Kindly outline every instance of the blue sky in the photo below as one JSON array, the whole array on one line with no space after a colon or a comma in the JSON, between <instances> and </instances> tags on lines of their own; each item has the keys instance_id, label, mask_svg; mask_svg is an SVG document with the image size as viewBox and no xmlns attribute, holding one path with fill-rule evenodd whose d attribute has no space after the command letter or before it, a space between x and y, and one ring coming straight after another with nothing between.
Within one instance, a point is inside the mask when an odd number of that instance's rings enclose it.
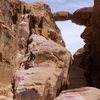
<instances>
[{"instance_id":1,"label":"blue sky","mask_svg":"<svg viewBox=\"0 0 100 100\"><path fill-rule=\"evenodd\" d=\"M66 21L62 22L58 21L60 22L56 22L61 31L62 35L66 45L66 48L70 50L73 55L79 48L80 48L84 45L83 41L80 37L80 35L83 31L85 27L84 26L80 26L75 24L70 21ZM46 2L50 5L52 12L61 11L67 11L71 12L71 13L80 8L84 7L93 6L94 1L92 0L22 0L27 2L29 3L37 1L42 1Z\"/></svg>"}]
</instances>

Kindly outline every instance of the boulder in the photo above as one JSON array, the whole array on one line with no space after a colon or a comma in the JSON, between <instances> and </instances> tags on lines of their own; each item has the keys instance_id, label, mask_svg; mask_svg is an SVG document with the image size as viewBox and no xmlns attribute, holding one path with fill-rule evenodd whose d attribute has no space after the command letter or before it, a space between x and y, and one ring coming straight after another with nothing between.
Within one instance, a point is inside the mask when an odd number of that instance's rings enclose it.
<instances>
[{"instance_id":1,"label":"boulder","mask_svg":"<svg viewBox=\"0 0 100 100\"><path fill-rule=\"evenodd\" d=\"M100 90L96 88L90 87L81 87L83 88L78 88L70 90L64 91L60 94L61 95L54 99L55 100L100 100Z\"/></svg>"},{"instance_id":2,"label":"boulder","mask_svg":"<svg viewBox=\"0 0 100 100\"><path fill-rule=\"evenodd\" d=\"M35 46L35 48L32 42L30 45L33 45L32 49L28 51L32 51L36 56L36 58L34 62L34 66L33 67L26 70L24 69L20 69L15 73L14 84L15 96L16 100L34 100L51 100L56 96L58 95L61 90L66 89L66 88L68 84L68 73L69 65L71 60L71 56L70 52L65 49L65 48L51 40L48 40L42 36L34 34L32 38L33 38L33 42L34 42L38 45Z\"/></svg>"}]
</instances>

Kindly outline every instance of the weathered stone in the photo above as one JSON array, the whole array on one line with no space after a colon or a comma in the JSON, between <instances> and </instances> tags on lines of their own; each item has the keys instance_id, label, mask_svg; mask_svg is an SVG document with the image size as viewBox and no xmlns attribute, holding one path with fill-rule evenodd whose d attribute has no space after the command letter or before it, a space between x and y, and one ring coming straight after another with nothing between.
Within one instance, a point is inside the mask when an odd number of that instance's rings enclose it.
<instances>
[{"instance_id":1,"label":"weathered stone","mask_svg":"<svg viewBox=\"0 0 100 100\"><path fill-rule=\"evenodd\" d=\"M43 2L36 2L29 4L22 2L18 0L0 0L0 100L14 100L12 99L21 100L47 100L51 100L60 93L62 89L68 89L65 87L69 84L68 80L69 68L71 59L71 55L68 50L64 48L65 45L63 40L59 29L55 23L55 21L59 21L70 20L77 24L87 26L81 36L84 40L86 44L85 43L84 49L79 50L74 56L74 69L73 67L70 72L80 77L73 77L80 80L78 81L72 82L74 87L71 88L84 86L87 84L90 86L94 86L100 88L100 67L99 69L100 63L99 59L100 57L100 43L99 41L100 37L99 32L100 34L100 0L94 0L94 4L93 8L91 7L82 8L78 10L71 14L69 12L63 11L52 14L52 13L48 4ZM99 100L100 98L99 94L99 90L92 88L85 88L81 89L76 89L74 94L72 91L74 90L68 90L67 97L66 99L78 100ZM36 59L34 60L34 64L26 69L20 67L20 65L27 56L31 51L36 55ZM85 74L87 83L85 83L84 73ZM14 80L12 79L14 74ZM68 98L69 96L73 98ZM57 100L59 100L59 96Z\"/></svg>"},{"instance_id":2,"label":"weathered stone","mask_svg":"<svg viewBox=\"0 0 100 100\"><path fill-rule=\"evenodd\" d=\"M68 12L66 11L59 11L61 12L57 12L53 13L54 20L57 21L61 21L70 20L72 15Z\"/></svg>"},{"instance_id":3,"label":"weathered stone","mask_svg":"<svg viewBox=\"0 0 100 100\"><path fill-rule=\"evenodd\" d=\"M69 52L63 47L60 45L56 43L51 40L48 40L46 39L42 36L34 34L32 38L33 38L33 43L34 41L37 45L35 47L33 46L31 50L36 56L35 62L33 68L30 68L26 70L24 69L17 70L16 74L15 75L15 96L16 100L23 99L24 97L24 100L51 100L62 90L67 87L68 83L68 72L70 61L71 56ZM29 45L33 45L32 43Z\"/></svg>"},{"instance_id":4,"label":"weathered stone","mask_svg":"<svg viewBox=\"0 0 100 100\"><path fill-rule=\"evenodd\" d=\"M74 23L81 25L90 26L91 24L91 18L93 10L93 8L91 7L86 7L79 9L72 14L69 12L65 11L61 11L53 13L53 18L54 16L55 21L63 21L70 20Z\"/></svg>"},{"instance_id":5,"label":"weathered stone","mask_svg":"<svg viewBox=\"0 0 100 100\"><path fill-rule=\"evenodd\" d=\"M16 12L15 8L12 6L10 5L13 3L7 0L5 2L4 0L0 0L0 22L1 20L0 25L0 100L13 100L12 85L11 85L13 77L14 74L16 69L17 69L19 65L18 66L18 62L16 58L18 47L18 40L16 32L14 30L13 31L11 26L12 24L12 16L11 12L13 13L14 10ZM16 7L17 2L16 0L15 5Z\"/></svg>"},{"instance_id":6,"label":"weathered stone","mask_svg":"<svg viewBox=\"0 0 100 100\"><path fill-rule=\"evenodd\" d=\"M86 52L84 48L82 48L78 50L77 51L74 55L74 59L73 63L75 66L83 68L84 67L84 63L86 55ZM84 59L84 60L83 61L83 59Z\"/></svg>"},{"instance_id":7,"label":"weathered stone","mask_svg":"<svg viewBox=\"0 0 100 100\"><path fill-rule=\"evenodd\" d=\"M100 90L96 88L90 87L83 87L81 88L75 89L64 91L60 94L61 95L54 99L55 100L100 100Z\"/></svg>"},{"instance_id":8,"label":"weathered stone","mask_svg":"<svg viewBox=\"0 0 100 100\"><path fill-rule=\"evenodd\" d=\"M92 7L84 7L86 8L82 8L74 12L71 18L72 22L73 22L80 25L90 26L91 25L91 21L92 11L93 10Z\"/></svg>"},{"instance_id":9,"label":"weathered stone","mask_svg":"<svg viewBox=\"0 0 100 100\"><path fill-rule=\"evenodd\" d=\"M92 50L92 60L93 62L92 63L91 74L93 82L93 86L100 88L100 74L99 76L100 72L100 60L99 62L100 56L100 41L99 43L100 39L100 13L99 15L100 9L100 1L98 0L94 0L94 4L92 17L91 22L92 20L92 25L93 29L94 37L92 37L93 41L92 47L91 52Z\"/></svg>"},{"instance_id":10,"label":"weathered stone","mask_svg":"<svg viewBox=\"0 0 100 100\"><path fill-rule=\"evenodd\" d=\"M83 38L85 43L90 45L91 44L93 43L93 38L94 36L93 29L90 25L90 27L85 28L84 32L81 34L81 38Z\"/></svg>"},{"instance_id":11,"label":"weathered stone","mask_svg":"<svg viewBox=\"0 0 100 100\"><path fill-rule=\"evenodd\" d=\"M88 83L85 73L86 75L86 71L84 69L80 68L73 64L70 68L69 73L69 82L68 89L72 89L77 88L88 86Z\"/></svg>"},{"instance_id":12,"label":"weathered stone","mask_svg":"<svg viewBox=\"0 0 100 100\"><path fill-rule=\"evenodd\" d=\"M100 28L99 30L100 26L99 22L100 16L99 17L100 6L99 8L100 4L100 1L98 0L94 0L94 5L92 9L89 8L86 12L89 14L87 15L91 17L86 17L89 19L83 20L85 19L79 19L81 20L83 25L87 26L85 30L84 31L81 36L84 40L86 44L85 44L84 48L86 53L85 54L85 55L83 54L85 53L81 54L85 56L82 56L80 57L80 61L82 61L82 65L78 66L81 67L83 65L84 67L83 68L88 72L87 77L89 76L90 78L87 80L91 80L90 85L100 88L100 77L99 72L100 74L100 67L99 69L100 63L99 59L100 57L100 45L99 41L100 37L99 32L100 34ZM86 16L85 14L86 13L82 13L83 12L83 10L81 13L83 14ZM87 24L88 21L91 24ZM84 60L83 62L82 60L83 58ZM76 14L77 16L77 11ZM84 12L86 11L84 10ZM80 15L80 13L78 14ZM79 58L78 56L77 58ZM80 24L80 21L79 22Z\"/></svg>"},{"instance_id":13,"label":"weathered stone","mask_svg":"<svg viewBox=\"0 0 100 100\"><path fill-rule=\"evenodd\" d=\"M62 46L66 46L65 45L63 40L59 29L55 23L54 19L53 18L53 13L52 15L51 10L48 4L43 2L35 2L29 5L23 5L25 6L24 13L27 13L27 10L31 11L29 12L30 16L30 22L31 32L33 28L34 30L35 28L36 34L39 34L43 36L48 39L50 39L62 45Z\"/></svg>"},{"instance_id":14,"label":"weathered stone","mask_svg":"<svg viewBox=\"0 0 100 100\"><path fill-rule=\"evenodd\" d=\"M65 89L68 84L68 71L71 59L71 55L69 51L63 47L65 46L59 28L57 27L53 18L53 14L52 14L48 4L41 2L36 2L31 4L27 4L18 0L1 0L0 3L0 100L20 100L18 99L25 100L39 100L43 99L46 100L50 100L54 98L61 90ZM33 65L33 61L31 67L20 68L21 64L25 58L29 58L28 57L27 55L32 51L36 56L36 58ZM32 37L31 41L30 42L30 37Z\"/></svg>"}]
</instances>

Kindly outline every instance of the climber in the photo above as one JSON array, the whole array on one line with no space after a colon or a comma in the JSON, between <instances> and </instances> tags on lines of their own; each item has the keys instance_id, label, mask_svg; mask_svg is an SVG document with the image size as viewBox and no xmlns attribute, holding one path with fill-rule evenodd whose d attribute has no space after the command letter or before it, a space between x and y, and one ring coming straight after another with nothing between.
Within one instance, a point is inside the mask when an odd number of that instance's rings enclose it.
<instances>
[{"instance_id":1,"label":"climber","mask_svg":"<svg viewBox=\"0 0 100 100\"><path fill-rule=\"evenodd\" d=\"M36 32L34 28L30 31L32 31L32 33L29 37L28 42L29 45L34 39L34 34L36 34Z\"/></svg>"},{"instance_id":2,"label":"climber","mask_svg":"<svg viewBox=\"0 0 100 100\"><path fill-rule=\"evenodd\" d=\"M32 53L31 51L29 55L26 60L26 57L25 60L23 60L21 64L21 68L25 67L24 68L24 69L28 69L33 67L34 65L34 61L36 57L34 53L33 55L33 51Z\"/></svg>"},{"instance_id":3,"label":"climber","mask_svg":"<svg viewBox=\"0 0 100 100\"><path fill-rule=\"evenodd\" d=\"M28 57L27 64L26 63L25 69L26 69L30 68L34 66L34 61L36 57L32 52L30 52L30 56Z\"/></svg>"}]
</instances>

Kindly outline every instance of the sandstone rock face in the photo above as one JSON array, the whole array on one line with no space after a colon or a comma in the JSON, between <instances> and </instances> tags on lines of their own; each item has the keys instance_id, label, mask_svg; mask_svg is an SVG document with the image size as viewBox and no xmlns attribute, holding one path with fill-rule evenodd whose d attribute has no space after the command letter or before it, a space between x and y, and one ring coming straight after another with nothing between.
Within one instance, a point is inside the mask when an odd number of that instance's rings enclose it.
<instances>
[{"instance_id":1,"label":"sandstone rock face","mask_svg":"<svg viewBox=\"0 0 100 100\"><path fill-rule=\"evenodd\" d=\"M89 82L90 85L100 88L100 77L99 72L100 74L100 67L99 69L100 63L99 59L100 57L100 49L99 51L100 45L99 41L100 35L99 36L100 30L100 23L99 25L100 17L99 13L100 7L100 1L98 0L94 0L94 6L92 7L88 7L82 8L76 11L68 17L68 14L64 12L62 13L63 12L58 12L54 14L55 18L56 21L65 20L70 20L74 23L78 24L79 25L83 25L87 27L85 29L81 36L84 40L85 44L86 43L81 51L79 49L78 52L74 55L75 59L74 57L74 62L75 66L77 66L83 68L87 71L87 75Z\"/></svg>"},{"instance_id":2,"label":"sandstone rock face","mask_svg":"<svg viewBox=\"0 0 100 100\"><path fill-rule=\"evenodd\" d=\"M60 94L61 95L54 99L55 100L100 100L100 90L96 88L90 87L83 87L81 88L75 89L64 91Z\"/></svg>"},{"instance_id":3,"label":"sandstone rock face","mask_svg":"<svg viewBox=\"0 0 100 100\"><path fill-rule=\"evenodd\" d=\"M57 21L61 21L70 20L72 15L68 12L66 11L61 11L53 13L54 20Z\"/></svg>"},{"instance_id":4,"label":"sandstone rock face","mask_svg":"<svg viewBox=\"0 0 100 100\"><path fill-rule=\"evenodd\" d=\"M90 21L90 19L92 15L92 9L93 11L92 7L84 7L86 8L82 8L74 12L71 19L72 21L73 22L80 25L84 25L87 26L91 24Z\"/></svg>"},{"instance_id":5,"label":"sandstone rock face","mask_svg":"<svg viewBox=\"0 0 100 100\"><path fill-rule=\"evenodd\" d=\"M85 60L86 55L85 57L86 53L86 52L84 48L82 48L78 50L77 51L74 55L74 59L73 63L75 66L83 68ZM83 59L84 59L84 60L83 61Z\"/></svg>"},{"instance_id":6,"label":"sandstone rock face","mask_svg":"<svg viewBox=\"0 0 100 100\"><path fill-rule=\"evenodd\" d=\"M55 23L54 19L53 18L53 13L52 15L51 10L48 4L41 2L35 2L29 5L24 5L26 9L26 14L29 10L30 18L30 25L31 29L30 31L35 28L36 34L39 34L43 36L47 39L50 39L62 45L63 46L65 46L64 42L61 36L60 30L59 29ZM25 9L24 12L25 14Z\"/></svg>"},{"instance_id":7,"label":"sandstone rock face","mask_svg":"<svg viewBox=\"0 0 100 100\"><path fill-rule=\"evenodd\" d=\"M51 40L48 40L44 38L45 37L39 35L33 34L33 40L30 45L32 49L29 48L29 51L33 51L36 56L35 63L33 67L28 69L29 70L22 69L22 68L18 70L17 71L15 75L15 96L16 100L34 100L51 100L62 90L67 87L68 81L68 69L70 61L70 57L71 57L69 52L66 52L66 49L60 45L56 43ZM34 45L33 46L33 41L36 44Z\"/></svg>"},{"instance_id":8,"label":"sandstone rock face","mask_svg":"<svg viewBox=\"0 0 100 100\"><path fill-rule=\"evenodd\" d=\"M94 86L100 88L100 67L99 69L100 64L99 60L100 56L100 45L99 41L100 35L99 36L100 31L100 27L99 23L100 19L100 0L94 0L94 4L93 8L89 7L82 8L78 10L71 14L69 12L63 11L52 14L51 10L48 4L43 2L35 2L31 4L24 3L18 0L1 0L0 3L0 100L54 100L93 100L100 100L100 90L95 88L90 87L86 87L77 89L67 90L64 92L62 92L60 96L56 98L62 90L67 89L68 83L70 88L76 88L89 85L90 86ZM65 49L65 45L63 40L59 29L55 23L55 21L63 21L66 20L70 20L77 24L86 26L85 31L81 34L81 38L83 38L85 43L86 43L84 47L80 49L75 53L74 58L73 66L70 71L71 75L69 76L69 68L71 64L71 55L69 51ZM69 81L70 77L71 83L70 85Z\"/></svg>"},{"instance_id":9,"label":"sandstone rock face","mask_svg":"<svg viewBox=\"0 0 100 100\"><path fill-rule=\"evenodd\" d=\"M74 23L81 25L89 26L91 23L91 19L90 19L92 15L93 8L91 7L86 7L79 9L72 14L71 13L66 11L62 11L56 12L53 14L55 21L61 21L70 20Z\"/></svg>"},{"instance_id":10,"label":"sandstone rock face","mask_svg":"<svg viewBox=\"0 0 100 100\"><path fill-rule=\"evenodd\" d=\"M3 1L5 0L0 0L0 100L13 100L12 87L11 82L13 78L13 73L14 75L15 71L18 67L19 66L18 63L17 59L15 59L16 57L18 46L18 39L15 31L11 29L13 28L11 27L13 23L12 18L13 14L16 13L16 10L13 5L12 7L12 2L8 1L9 0ZM15 2L15 6L17 9L17 3L15 0L14 4Z\"/></svg>"},{"instance_id":11,"label":"sandstone rock face","mask_svg":"<svg viewBox=\"0 0 100 100\"><path fill-rule=\"evenodd\" d=\"M88 82L85 74L86 74L86 71L85 70L74 65L73 64L70 68L69 73L69 82L68 89L72 89L77 88L88 86Z\"/></svg>"},{"instance_id":12,"label":"sandstone rock face","mask_svg":"<svg viewBox=\"0 0 100 100\"><path fill-rule=\"evenodd\" d=\"M90 79L89 83L90 85L100 88L100 77L99 72L100 74L100 67L99 69L100 64L99 60L100 56L100 49L99 51L100 46L99 39L100 37L99 32L100 34L99 25L99 14L100 6L99 8L100 4L100 1L98 0L94 0L94 5L91 11L89 12L93 13L89 15L91 15L88 19L88 20L81 24L83 25L87 26L86 27L84 31L81 36L84 40L85 44L86 43L84 47L85 52L82 53L84 54L79 54L80 58L80 59L84 59L84 61L81 60L77 63L81 63L80 66L80 67L85 69L87 72L87 76L89 81ZM76 59L79 59L79 57L76 57ZM85 23L90 23L88 24ZM83 19L82 21L84 21Z\"/></svg>"},{"instance_id":13,"label":"sandstone rock face","mask_svg":"<svg viewBox=\"0 0 100 100\"><path fill-rule=\"evenodd\" d=\"M99 17L100 18L99 14L100 6L99 8L100 4L100 1L98 0L94 0L94 6L92 7L88 7L82 8L74 12L69 18L68 17L68 15L66 14L67 17L63 17L63 16L64 15L59 12L58 12L53 15L57 16L55 18L56 21L65 20L70 20L74 23L78 24L79 25L83 25L87 27L85 29L81 36L81 38L83 38L85 43L86 43L83 48L83 49L77 51L77 52L74 56L74 63L76 67L77 67L77 66L82 68L86 70L87 74L86 75L87 81L89 82L89 86L90 85L100 88L100 77L99 72L100 74L100 67L99 69L100 64L99 60L100 56L100 49L99 51L100 45L99 41L100 35L99 36L100 31L99 26L100 28L99 19L100 21ZM68 18L69 19L65 19L67 18Z\"/></svg>"},{"instance_id":14,"label":"sandstone rock face","mask_svg":"<svg viewBox=\"0 0 100 100\"><path fill-rule=\"evenodd\" d=\"M92 54L93 52L92 56L93 64L91 72L92 75L93 85L99 88L100 88L100 74L99 76L100 72L100 60L99 62L100 56L100 41L99 43L100 39L99 41L100 37L100 23L99 25L100 19L100 14L99 16L100 8L100 1L98 0L94 0L95 3L93 9L92 23L93 31L92 35L93 33L92 38L93 41L92 45L93 43L92 48ZM95 38L93 38L94 35Z\"/></svg>"},{"instance_id":15,"label":"sandstone rock face","mask_svg":"<svg viewBox=\"0 0 100 100\"><path fill-rule=\"evenodd\" d=\"M51 100L56 96L58 95L60 91L66 88L68 84L68 72L70 64L71 59L71 55L69 51L63 47L65 46L65 45L63 40L59 29L56 25L53 16L49 7L48 4L41 2L35 2L31 4L27 4L18 0L1 0L0 3L0 100ZM31 54L32 54L36 57L34 61L33 62L33 58ZM27 69L25 69L26 67L27 65ZM26 64L29 63L29 65Z\"/></svg>"}]
</instances>

